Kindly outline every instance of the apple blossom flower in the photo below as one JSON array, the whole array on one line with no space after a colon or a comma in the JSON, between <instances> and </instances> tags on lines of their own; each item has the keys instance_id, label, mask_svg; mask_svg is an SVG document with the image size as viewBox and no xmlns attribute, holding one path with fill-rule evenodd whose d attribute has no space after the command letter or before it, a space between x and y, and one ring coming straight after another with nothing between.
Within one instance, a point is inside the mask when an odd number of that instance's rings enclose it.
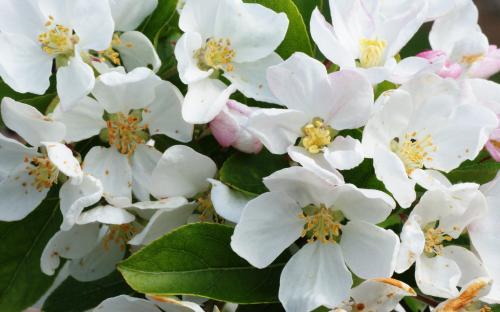
<instances>
[{"instance_id":1,"label":"apple blossom flower","mask_svg":"<svg viewBox=\"0 0 500 312\"><path fill-rule=\"evenodd\" d=\"M64 184L62 189L69 188L77 189L81 195L86 194L87 189L92 189L94 194L85 201L79 203L83 208L96 202L100 199L100 193L102 189L99 182L82 171L79 161L73 156L73 152L63 144L59 143L65 135L65 126L61 123L43 115L33 107L13 100L9 98L3 98L1 105L1 112L4 123L33 147L29 147L17 141L6 137L0 134L0 153L2 161L0 167L0 194L2 198L0 209L0 220L11 221L23 219L42 202L53 185L58 183L62 175L69 178ZM66 193L61 190L61 197L67 197ZM61 211L65 207L65 203L61 203Z\"/></svg>"},{"instance_id":2,"label":"apple blossom flower","mask_svg":"<svg viewBox=\"0 0 500 312\"><path fill-rule=\"evenodd\" d=\"M459 64L454 62L448 58L445 52L441 51L432 50L428 50L419 53L415 56L426 59L432 63L438 62L442 62L443 66L436 72L440 77L445 78L450 78L457 79L461 76L462 72L462 68Z\"/></svg>"},{"instance_id":3,"label":"apple blossom flower","mask_svg":"<svg viewBox=\"0 0 500 312\"><path fill-rule=\"evenodd\" d=\"M386 92L379 97L376 104L377 110L369 121L364 129L362 142L366 157L373 158L376 176L393 195L403 209L408 207L416 200L414 173L427 169L434 169L448 172L457 167L465 160L475 158L486 143L490 134L498 126L498 120L495 114L471 99L463 96L458 81L443 79L433 74L425 74L411 81L398 89Z\"/></svg>"},{"instance_id":4,"label":"apple blossom flower","mask_svg":"<svg viewBox=\"0 0 500 312\"><path fill-rule=\"evenodd\" d=\"M94 146L85 156L83 169L101 181L104 188L104 197L111 203L126 201L131 203L131 189L139 200L149 200L149 188L151 173L157 163L161 157L161 153L153 147L146 144L152 135L163 134L180 141L187 142L191 140L193 126L184 122L181 117L181 105L183 97L178 89L170 83L159 79L151 70L144 68L138 68L127 74L116 72L111 72L101 75L97 81L92 93L95 98L86 97L74 110L66 111L56 108L52 118L65 124L67 131L64 139L69 142L75 142L86 139L98 134L109 143L109 147Z\"/></svg>"},{"instance_id":5,"label":"apple blossom flower","mask_svg":"<svg viewBox=\"0 0 500 312\"><path fill-rule=\"evenodd\" d=\"M431 69L428 62L416 57L410 57L397 62L396 57L403 47L417 31L425 20L428 6L427 1L375 1L357 0L353 1L329 0L333 27L327 22L318 9L313 12L310 23L311 35L321 52L331 61L344 69L356 70L366 75L373 84L387 80L397 83L404 82L419 72Z\"/></svg>"},{"instance_id":6,"label":"apple blossom flower","mask_svg":"<svg viewBox=\"0 0 500 312\"><path fill-rule=\"evenodd\" d=\"M57 69L57 91L63 108L67 110L84 97L92 90L95 81L93 69L83 61L90 51L100 51L105 50L110 46L114 25L108 1L94 0L81 0L69 1L63 5L58 0L45 0L41 1L33 0L22 1L12 0L1 0L0 22L0 75L5 82L17 92L43 94L48 89L54 61Z\"/></svg>"},{"instance_id":7,"label":"apple blossom flower","mask_svg":"<svg viewBox=\"0 0 500 312\"><path fill-rule=\"evenodd\" d=\"M458 295L457 286L463 287L472 280L479 277L488 277L489 275L480 260L475 254L463 247L452 244L453 240L458 238L471 222L479 219L487 213L488 207L485 196L479 191L479 185L472 183L464 183L452 185L443 175L436 171L420 172L419 183L427 189L403 226L401 237L401 245L396 272L401 273L407 270L416 261L415 278L419 289L426 294L438 297L450 298Z\"/></svg>"},{"instance_id":8,"label":"apple blossom flower","mask_svg":"<svg viewBox=\"0 0 500 312\"><path fill-rule=\"evenodd\" d=\"M349 136L338 136L338 130L353 129L363 126L368 120L372 110L373 102L373 90L368 80L360 74L346 69L328 75L325 67L318 61L302 53L295 53L287 60L281 64L269 68L268 73L269 85L273 93L287 109L263 109L255 111L251 116L248 123L248 128L263 144L271 152L277 154L288 152L292 158L304 165L299 159L306 157L316 162L325 162L333 168L340 169L351 169L363 161L363 155L360 142ZM300 138L299 146L293 146L298 138Z\"/></svg>"},{"instance_id":9,"label":"apple blossom flower","mask_svg":"<svg viewBox=\"0 0 500 312\"><path fill-rule=\"evenodd\" d=\"M180 13L179 26L184 33L176 44L175 51L180 79L189 87L183 107L183 116L186 121L197 124L210 122L223 108L232 90L237 89L246 96L262 101L271 102L275 101L268 88L265 76L266 69L281 62L281 57L274 51L283 40L288 29L288 19L285 13L277 13L259 4L253 3L244 3L240 0L187 0ZM218 80L209 78L216 77L220 73L231 82L230 88Z\"/></svg>"},{"instance_id":10,"label":"apple blossom flower","mask_svg":"<svg viewBox=\"0 0 500 312\"><path fill-rule=\"evenodd\" d=\"M394 271L399 245L399 240L396 234L390 230L385 230L375 225L387 217L395 206L394 200L381 191L360 189L350 184L343 184L340 180L335 185L305 167L291 167L276 172L263 180L269 191L248 202L235 229L231 242L232 249L256 268L263 268L269 265L287 248L301 237L307 238L307 242L286 264L280 278L279 298L286 311L300 312L311 311L322 305L331 308L338 306L344 301L349 299L349 293L352 283L351 274L347 268L346 263L354 274L362 278L390 277Z\"/></svg>"},{"instance_id":11,"label":"apple blossom flower","mask_svg":"<svg viewBox=\"0 0 500 312\"><path fill-rule=\"evenodd\" d=\"M233 100L228 100L225 108L211 121L209 125L211 132L220 145L224 147L232 146L240 151L248 153L259 153L262 148L262 143L246 128L249 117L257 108L252 108Z\"/></svg>"},{"instance_id":12,"label":"apple blossom flower","mask_svg":"<svg viewBox=\"0 0 500 312\"><path fill-rule=\"evenodd\" d=\"M493 280L491 291L482 298L485 302L500 304L500 256L497 247L500 242L498 234L498 227L500 224L500 172L493 181L481 186L480 190L486 197L488 205L488 210L486 214L480 218L473 221L468 227L468 231L471 242L481 259Z\"/></svg>"},{"instance_id":13,"label":"apple blossom flower","mask_svg":"<svg viewBox=\"0 0 500 312\"><path fill-rule=\"evenodd\" d=\"M478 11L472 0L456 0L454 9L435 20L429 35L429 41L434 53L442 53L444 63L442 68L437 68L438 72L442 74L447 71L447 67L453 66L452 71L454 74L458 74L457 64L462 68L462 74L460 77L466 76L473 77L476 75L479 77L494 73L500 65L499 61L495 58L497 53L493 47L489 46L488 39L482 32L478 24ZM489 54L488 59L484 58Z\"/></svg>"}]
</instances>

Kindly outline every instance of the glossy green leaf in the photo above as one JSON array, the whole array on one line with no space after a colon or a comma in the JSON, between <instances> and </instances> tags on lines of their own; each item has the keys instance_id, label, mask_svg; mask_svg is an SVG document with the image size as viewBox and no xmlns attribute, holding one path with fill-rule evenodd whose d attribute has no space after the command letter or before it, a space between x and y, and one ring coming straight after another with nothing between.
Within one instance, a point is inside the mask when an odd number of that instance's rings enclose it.
<instances>
[{"instance_id":1,"label":"glossy green leaf","mask_svg":"<svg viewBox=\"0 0 500 312\"><path fill-rule=\"evenodd\" d=\"M284 155L273 155L267 151L263 151L256 155L239 153L235 154L227 159L224 163L220 171L220 180L226 184L238 190L251 195L260 194L268 191L262 181L263 178L268 176L278 170L288 167L289 164Z\"/></svg>"},{"instance_id":2,"label":"glossy green leaf","mask_svg":"<svg viewBox=\"0 0 500 312\"><path fill-rule=\"evenodd\" d=\"M315 8L317 7L321 10L323 6L323 0L293 0L295 4L299 10L302 16L308 30L309 30L310 25L310 18Z\"/></svg>"},{"instance_id":3,"label":"glossy green leaf","mask_svg":"<svg viewBox=\"0 0 500 312\"><path fill-rule=\"evenodd\" d=\"M177 0L159 0L157 8L153 12L149 18L144 22L141 29L144 34L156 45L158 36L164 28L168 26L173 17L176 13Z\"/></svg>"},{"instance_id":4,"label":"glossy green leaf","mask_svg":"<svg viewBox=\"0 0 500 312\"><path fill-rule=\"evenodd\" d=\"M463 164L458 168L450 172L447 176L452 183L471 182L482 184L486 183L494 179L497 173L500 168L500 163L493 161L486 161L484 162L467 162Z\"/></svg>"},{"instance_id":5,"label":"glossy green leaf","mask_svg":"<svg viewBox=\"0 0 500 312\"><path fill-rule=\"evenodd\" d=\"M245 2L254 3L258 3L275 11L276 12L283 12L287 14L289 21L289 27L285 39L278 48L277 52L282 58L286 59L291 56L295 52L303 52L311 56L313 55L311 43L304 20L295 3L291 0L245 0Z\"/></svg>"},{"instance_id":6,"label":"glossy green leaf","mask_svg":"<svg viewBox=\"0 0 500 312\"><path fill-rule=\"evenodd\" d=\"M0 264L0 312L19 312L33 304L42 296L52 283L54 276L48 276L41 272L40 265L40 258L43 250L48 241L59 228L62 220L59 211L58 200L47 200L24 220L13 222L0 222Z\"/></svg>"},{"instance_id":7,"label":"glossy green leaf","mask_svg":"<svg viewBox=\"0 0 500 312\"><path fill-rule=\"evenodd\" d=\"M346 182L353 184L361 188L367 188L381 190L387 192L382 182L376 178L372 159L365 159L359 166L349 170L342 171L342 173Z\"/></svg>"},{"instance_id":8,"label":"glossy green leaf","mask_svg":"<svg viewBox=\"0 0 500 312\"><path fill-rule=\"evenodd\" d=\"M132 295L134 292L125 282L119 272L116 271L101 279L89 282L81 282L69 277L48 297L43 307L43 312L58 312L62 311L69 312L82 312L94 308L106 299L124 294Z\"/></svg>"},{"instance_id":9,"label":"glossy green leaf","mask_svg":"<svg viewBox=\"0 0 500 312\"><path fill-rule=\"evenodd\" d=\"M233 228L224 225L204 223L195 223L180 228L155 241L121 263L118 268L130 286L136 291L147 294L160 295L176 295L187 294L236 303L269 303L278 301L277 295L278 291L280 274L284 265L283 261L275 263L264 269L257 269L253 267L231 250L230 243Z\"/></svg>"}]
</instances>

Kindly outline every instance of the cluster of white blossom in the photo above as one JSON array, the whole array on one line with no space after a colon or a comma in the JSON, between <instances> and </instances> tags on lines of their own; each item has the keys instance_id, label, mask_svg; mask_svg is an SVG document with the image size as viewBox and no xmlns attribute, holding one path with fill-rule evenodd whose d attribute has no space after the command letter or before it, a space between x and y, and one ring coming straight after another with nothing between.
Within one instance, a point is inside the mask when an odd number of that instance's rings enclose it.
<instances>
[{"instance_id":1,"label":"cluster of white blossom","mask_svg":"<svg viewBox=\"0 0 500 312\"><path fill-rule=\"evenodd\" d=\"M330 311L406 311L400 301L407 296L436 300L433 311L490 311L489 305L500 303L500 175L485 185L469 182L452 184L448 174L486 149L493 161L500 161L500 85L487 79L500 70L500 50L490 44L478 25L478 12L472 0L329 0L329 11L313 10L308 28L317 50L316 57L297 51L284 60L276 51L289 31L289 17L257 3L245 3L241 0L186 0L176 6L180 33L172 53L178 73L164 80L158 74L164 58L147 36L136 29L157 8L158 0L0 0L0 77L15 93L49 94L48 89L55 85L54 98L45 110L1 94L1 119L5 126L0 135L0 221L22 221L48 197L58 199L63 224L47 243L39 261L43 273L54 276L64 258L66 273L80 281L95 281L113 272L119 262L142 247L187 223L223 221L233 227L231 250L257 268L268 268L285 250L292 254L280 275L278 299L287 312L308 312L324 306ZM250 195L220 180L218 166L212 158L189 145L193 137L213 135L213 148L257 155L264 150L287 158L290 167L277 170L262 180L268 192ZM148 295L147 299L122 295L105 300L93 311L205 311L198 299ZM432 49L403 59L399 53L426 22L433 23L428 38ZM369 163L382 187L366 189L344 178L344 172L357 169L363 163ZM386 226L391 217L400 221L400 228ZM160 149L158 140L177 142ZM380 95L375 91L389 84ZM410 269L414 278L403 274Z\"/></svg>"}]
</instances>

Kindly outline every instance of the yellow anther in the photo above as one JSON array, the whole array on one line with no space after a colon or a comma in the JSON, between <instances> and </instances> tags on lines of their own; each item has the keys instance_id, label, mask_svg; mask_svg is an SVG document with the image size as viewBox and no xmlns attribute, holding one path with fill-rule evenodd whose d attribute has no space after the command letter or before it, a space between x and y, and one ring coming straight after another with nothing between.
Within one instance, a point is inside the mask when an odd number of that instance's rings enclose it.
<instances>
[{"instance_id":1,"label":"yellow anther","mask_svg":"<svg viewBox=\"0 0 500 312\"><path fill-rule=\"evenodd\" d=\"M330 209L324 205L320 205L320 207L312 206L305 207L302 214L300 214L298 218L305 219L306 223L301 235L302 237L309 236L308 242L320 241L321 243L336 242L336 238L340 236L342 227L341 222L344 218L343 214L339 211Z\"/></svg>"},{"instance_id":2,"label":"yellow anther","mask_svg":"<svg viewBox=\"0 0 500 312\"><path fill-rule=\"evenodd\" d=\"M198 59L200 68L207 70L211 68L216 69L222 69L229 72L233 71L234 67L232 63L235 56L235 51L231 47L231 43L230 39L216 39L212 38L208 39L204 46L199 50L195 52L195 57Z\"/></svg>"},{"instance_id":3,"label":"yellow anther","mask_svg":"<svg viewBox=\"0 0 500 312\"><path fill-rule=\"evenodd\" d=\"M428 154L437 150L437 146L433 145L432 135L427 135L421 138L418 137L416 132L406 133L402 140L398 138L391 142L391 150L399 156L405 166L407 174L409 175L416 169L420 169L424 167L424 161L432 161L432 157Z\"/></svg>"},{"instance_id":4,"label":"yellow anther","mask_svg":"<svg viewBox=\"0 0 500 312\"><path fill-rule=\"evenodd\" d=\"M54 56L64 55L65 56L69 56L73 55L74 51L74 47L79 41L79 37L70 29L62 25L58 24L54 24L54 19L51 15L45 25L48 29L46 32L42 33L38 36L38 40L42 46L42 50L48 54Z\"/></svg>"},{"instance_id":5,"label":"yellow anther","mask_svg":"<svg viewBox=\"0 0 500 312\"><path fill-rule=\"evenodd\" d=\"M34 178L32 185L36 190L40 192L44 189L49 189L57 180L59 173L59 171L56 166L54 166L50 160L45 156L39 157L35 156L30 159L29 157L25 157L24 162L27 164L26 169L29 175Z\"/></svg>"},{"instance_id":6,"label":"yellow anther","mask_svg":"<svg viewBox=\"0 0 500 312\"><path fill-rule=\"evenodd\" d=\"M127 115L123 113L118 113L111 115L107 121L107 129L108 141L111 146L115 146L120 153L130 156L133 154L138 145L144 143L148 137L147 131L147 126L141 124L140 118L133 115Z\"/></svg>"},{"instance_id":7,"label":"yellow anther","mask_svg":"<svg viewBox=\"0 0 500 312\"><path fill-rule=\"evenodd\" d=\"M129 240L131 240L140 230L140 226L137 224L129 223L131 224L110 225L107 232L104 237L102 242L105 250L109 250L110 246L110 243L114 243L119 246L120 250L124 251Z\"/></svg>"},{"instance_id":8,"label":"yellow anther","mask_svg":"<svg viewBox=\"0 0 500 312\"><path fill-rule=\"evenodd\" d=\"M471 65L478 61L479 61L484 58L484 54L480 53L479 54L475 54L465 55L463 56L460 62L464 64Z\"/></svg>"},{"instance_id":9,"label":"yellow anther","mask_svg":"<svg viewBox=\"0 0 500 312\"><path fill-rule=\"evenodd\" d=\"M386 40L367 39L365 38L360 40L360 54L359 61L361 67L366 68L373 67L381 65L387 44Z\"/></svg>"},{"instance_id":10,"label":"yellow anther","mask_svg":"<svg viewBox=\"0 0 500 312\"><path fill-rule=\"evenodd\" d=\"M424 251L430 256L438 255L442 254L443 248L443 243L446 241L451 241L453 237L446 235L442 229L434 228L434 226L430 226L429 228L425 230L424 235L425 233L425 242Z\"/></svg>"},{"instance_id":11,"label":"yellow anther","mask_svg":"<svg viewBox=\"0 0 500 312\"><path fill-rule=\"evenodd\" d=\"M121 40L118 34L114 33L112 41L110 45L106 50L98 51L97 54L101 62L106 62L104 61L108 60L115 65L121 65L121 62L120 55L115 49L114 51L114 47L118 46L121 44Z\"/></svg>"},{"instance_id":12,"label":"yellow anther","mask_svg":"<svg viewBox=\"0 0 500 312\"><path fill-rule=\"evenodd\" d=\"M199 218L200 222L212 222L221 224L225 223L225 219L218 215L215 209L211 200L210 192L206 192L197 198L196 201L198 205L197 210L199 213Z\"/></svg>"},{"instance_id":13,"label":"yellow anther","mask_svg":"<svg viewBox=\"0 0 500 312\"><path fill-rule=\"evenodd\" d=\"M324 123L322 119L318 118L314 118L311 122L307 124L302 128L303 136L299 144L304 147L307 151L313 154L317 154L325 147L329 145L332 141L336 134L334 129L328 125Z\"/></svg>"}]
</instances>

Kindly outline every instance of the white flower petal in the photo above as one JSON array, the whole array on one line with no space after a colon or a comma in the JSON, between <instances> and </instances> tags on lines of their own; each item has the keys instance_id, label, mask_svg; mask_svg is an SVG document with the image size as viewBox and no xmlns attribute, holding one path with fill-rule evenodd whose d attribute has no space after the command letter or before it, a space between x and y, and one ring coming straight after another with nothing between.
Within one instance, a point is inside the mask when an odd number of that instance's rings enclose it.
<instances>
[{"instance_id":1,"label":"white flower petal","mask_svg":"<svg viewBox=\"0 0 500 312\"><path fill-rule=\"evenodd\" d=\"M124 33L120 37L120 43L114 47L120 55L120 57L127 71L131 71L136 68L141 67L146 67L152 69L155 73L161 68L161 61L157 53L155 48L149 39L143 34L137 31L129 31Z\"/></svg>"},{"instance_id":2,"label":"white flower petal","mask_svg":"<svg viewBox=\"0 0 500 312\"><path fill-rule=\"evenodd\" d=\"M127 156L121 154L113 147L109 148L99 147L95 146L86 155L83 165L83 170L97 179L101 181L104 191L103 195L108 201L113 198L122 198L127 199L131 203L132 172Z\"/></svg>"},{"instance_id":3,"label":"white flower petal","mask_svg":"<svg viewBox=\"0 0 500 312\"><path fill-rule=\"evenodd\" d=\"M269 56L252 62L244 63L234 63L232 71L226 71L224 75L235 87L247 97L253 98L259 101L262 101L270 103L277 103L278 101L273 95L268 86L266 74L269 67L284 62L277 53L271 53Z\"/></svg>"},{"instance_id":4,"label":"white flower petal","mask_svg":"<svg viewBox=\"0 0 500 312\"><path fill-rule=\"evenodd\" d=\"M0 35L0 53L2 57L0 61L0 74L2 78L11 88L20 93L25 93L29 92L37 94L44 94L50 85L49 78L52 73L53 58L43 51L37 42L24 36L15 34L2 32ZM17 26L20 21L16 21Z\"/></svg>"},{"instance_id":5,"label":"white flower petal","mask_svg":"<svg viewBox=\"0 0 500 312\"><path fill-rule=\"evenodd\" d=\"M120 31L128 31L136 29L146 17L152 13L158 4L158 0L145 0L140 2L133 0L109 0L111 11L112 16L115 23L115 30Z\"/></svg>"},{"instance_id":6,"label":"white flower petal","mask_svg":"<svg viewBox=\"0 0 500 312\"><path fill-rule=\"evenodd\" d=\"M187 223L188 217L192 215L193 211L197 206L189 204L172 209L160 209L156 211L147 224L146 227L131 240L128 243L132 245L145 245L173 230Z\"/></svg>"},{"instance_id":7,"label":"white flower petal","mask_svg":"<svg viewBox=\"0 0 500 312\"><path fill-rule=\"evenodd\" d=\"M417 259L423 252L425 243L425 237L420 225L418 216L412 213L404 224L400 235L401 239L400 249L399 252L395 271L398 273L404 272L410 268Z\"/></svg>"},{"instance_id":8,"label":"white flower petal","mask_svg":"<svg viewBox=\"0 0 500 312\"><path fill-rule=\"evenodd\" d=\"M3 198L0 202L0 220L5 221L12 221L21 220L34 210L41 203L48 193L49 189L43 188L39 191L31 184L34 183L34 177L29 174L24 163L21 163L18 167L10 172L4 179L0 181L0 198Z\"/></svg>"},{"instance_id":9,"label":"white flower petal","mask_svg":"<svg viewBox=\"0 0 500 312\"><path fill-rule=\"evenodd\" d=\"M456 296L458 294L457 285L460 279L461 273L460 269L454 261L446 257L438 256L430 258L426 256L417 257L415 273L415 278L419 289L425 294L438 297L448 298Z\"/></svg>"},{"instance_id":10,"label":"white flower petal","mask_svg":"<svg viewBox=\"0 0 500 312\"><path fill-rule=\"evenodd\" d=\"M353 273L364 279L382 277L390 277L394 272L398 252L400 243L397 235L391 230L386 230L372 224L362 221L351 221L342 227L342 235L340 243L346 262Z\"/></svg>"},{"instance_id":11,"label":"white flower petal","mask_svg":"<svg viewBox=\"0 0 500 312\"><path fill-rule=\"evenodd\" d=\"M176 44L174 52L177 60L177 67L181 81L186 84L189 84L201 81L207 78L213 73L214 69L204 70L200 69L198 65L199 61L195 56L195 53L202 48L203 41L199 33L191 32L185 32L179 39Z\"/></svg>"},{"instance_id":12,"label":"white flower petal","mask_svg":"<svg viewBox=\"0 0 500 312\"><path fill-rule=\"evenodd\" d=\"M132 189L135 196L140 200L146 201L150 199L151 179L152 173L158 162L163 155L153 147L143 144L137 145L137 147L130 161L131 165L133 181Z\"/></svg>"},{"instance_id":13,"label":"white flower petal","mask_svg":"<svg viewBox=\"0 0 500 312\"><path fill-rule=\"evenodd\" d=\"M317 242L303 246L289 261L282 272L280 280L279 298L286 311L299 312L312 311L321 306L326 306L330 308L337 306L343 301L349 299L349 291L352 284L352 278L350 273L345 265L341 249L338 244L332 243L324 244Z\"/></svg>"},{"instance_id":14,"label":"white flower petal","mask_svg":"<svg viewBox=\"0 0 500 312\"><path fill-rule=\"evenodd\" d=\"M29 0L21 2L14 0L4 0L2 3L2 9L0 13L0 31L6 33L10 33L18 35L23 35L30 38L36 38L45 29L46 17L42 15L39 8L39 4L37 0Z\"/></svg>"},{"instance_id":15,"label":"white flower petal","mask_svg":"<svg viewBox=\"0 0 500 312\"><path fill-rule=\"evenodd\" d=\"M333 204L335 208L341 210L348 220L355 220L362 221L374 224L384 221L390 214L397 204L394 201L390 196L383 192L378 190L357 188L355 185L351 184L338 185L334 190L336 198Z\"/></svg>"},{"instance_id":16,"label":"white flower petal","mask_svg":"<svg viewBox=\"0 0 500 312\"><path fill-rule=\"evenodd\" d=\"M402 299L407 296L415 296L416 294L412 288L403 282L389 278L378 278L365 281L351 290L351 295L356 305L363 305L363 310L370 311L385 312L389 312L394 310Z\"/></svg>"},{"instance_id":17,"label":"white flower petal","mask_svg":"<svg viewBox=\"0 0 500 312\"><path fill-rule=\"evenodd\" d=\"M249 118L247 126L248 130L259 139L262 143L271 153L278 154L286 153L288 147L294 144L296 140L301 134L301 128L309 121L308 116L300 111L281 109L261 109L254 112Z\"/></svg>"},{"instance_id":18,"label":"white flower petal","mask_svg":"<svg viewBox=\"0 0 500 312\"><path fill-rule=\"evenodd\" d=\"M254 3L244 3L241 1L231 1L223 0L219 2L219 11L214 22L214 32L213 34L215 38L228 38L231 42L231 47L237 52L233 60L238 63L247 62L252 62L270 55L279 45L283 40L287 32L288 24L288 19L285 13L278 13L262 5Z\"/></svg>"},{"instance_id":19,"label":"white flower petal","mask_svg":"<svg viewBox=\"0 0 500 312\"><path fill-rule=\"evenodd\" d=\"M91 92L97 100L103 105L105 110L109 113L115 113L120 112L128 114L131 109L138 109L146 107L154 100L156 95L155 88L161 81L150 69L140 67L126 74L118 72L109 72L102 75L97 79L94 90Z\"/></svg>"},{"instance_id":20,"label":"white flower petal","mask_svg":"<svg viewBox=\"0 0 500 312\"><path fill-rule=\"evenodd\" d=\"M415 182L409 179L404 166L399 157L395 154L387 150L380 148L376 148L374 156L374 166L376 175L379 180L383 182L388 191L390 191L402 208L407 208L416 200L416 194L414 189L415 185Z\"/></svg>"},{"instance_id":21,"label":"white flower petal","mask_svg":"<svg viewBox=\"0 0 500 312\"><path fill-rule=\"evenodd\" d=\"M180 196L191 197L200 192L207 190L210 184L206 179L214 177L217 171L216 164L208 157L195 151L191 148L183 145L177 145L171 147L165 151L153 172L151 183L151 194L158 199L174 196Z\"/></svg>"},{"instance_id":22,"label":"white flower petal","mask_svg":"<svg viewBox=\"0 0 500 312\"><path fill-rule=\"evenodd\" d=\"M94 73L91 67L83 61L77 52L76 55L70 59L68 65L58 69L57 74L57 90L60 100L60 104L63 111L68 111L82 100L91 92L94 87L95 81Z\"/></svg>"},{"instance_id":23,"label":"white flower petal","mask_svg":"<svg viewBox=\"0 0 500 312\"><path fill-rule=\"evenodd\" d=\"M98 202L101 198L103 194L103 187L100 181L89 175L84 175L81 184L77 185L74 184L69 181L62 186L60 190L59 196L61 200L60 205L61 212L63 216L63 221L61 225L61 230L69 230L77 221L80 215L84 209Z\"/></svg>"},{"instance_id":24,"label":"white flower petal","mask_svg":"<svg viewBox=\"0 0 500 312\"><path fill-rule=\"evenodd\" d=\"M183 197L168 197L170 198L159 199L161 200L149 201L137 202L132 204L131 207L136 208L140 210L145 210L149 209L156 210L160 209L163 210L168 210L175 209L188 203L187 199Z\"/></svg>"},{"instance_id":25,"label":"white flower petal","mask_svg":"<svg viewBox=\"0 0 500 312\"><path fill-rule=\"evenodd\" d=\"M36 147L40 146L42 141L58 142L63 140L65 133L65 128L64 124L46 117L35 108L29 105L15 101L10 98L6 97L2 99L1 106L1 113L3 121L7 127L16 132L31 145Z\"/></svg>"},{"instance_id":26,"label":"white flower petal","mask_svg":"<svg viewBox=\"0 0 500 312\"><path fill-rule=\"evenodd\" d=\"M209 181L212 185L211 194L210 198L215 209L217 213L225 219L235 223L238 223L241 216L243 210L247 204L247 203L253 198L249 196L237 191L233 190L221 182L213 179L209 179Z\"/></svg>"},{"instance_id":27,"label":"white flower petal","mask_svg":"<svg viewBox=\"0 0 500 312\"><path fill-rule=\"evenodd\" d=\"M265 193L250 201L244 209L239 222L236 226L231 241L231 246L234 251L254 266L258 268L264 268L270 264L287 248L297 239L299 238L304 227L304 219L299 218L301 212L301 208L297 202L284 193L276 192Z\"/></svg>"},{"instance_id":28,"label":"white flower petal","mask_svg":"<svg viewBox=\"0 0 500 312\"><path fill-rule=\"evenodd\" d=\"M83 257L91 251L95 247L98 242L99 226L98 224L88 224L81 226L76 226L67 231L58 231L49 241L42 252L41 259L41 268L42 272L48 275L53 275L60 264L60 257L68 259L78 259Z\"/></svg>"},{"instance_id":29,"label":"white flower petal","mask_svg":"<svg viewBox=\"0 0 500 312\"><path fill-rule=\"evenodd\" d=\"M329 60L343 68L355 68L356 66L354 57L351 52L342 45L336 37L333 27L329 24L327 22L324 17L316 7L311 16L310 26L311 36L320 50Z\"/></svg>"},{"instance_id":30,"label":"white flower petal","mask_svg":"<svg viewBox=\"0 0 500 312\"><path fill-rule=\"evenodd\" d=\"M156 87L156 98L142 113L143 119L142 123L148 126L149 131L151 135L162 134L166 135L181 142L189 142L192 138L194 126L191 124L184 121L182 117L182 104L184 99L178 88L168 81L163 81L160 85Z\"/></svg>"},{"instance_id":31,"label":"white flower petal","mask_svg":"<svg viewBox=\"0 0 500 312\"><path fill-rule=\"evenodd\" d=\"M112 241L110 241L106 248L104 242L101 240L92 251L82 258L71 261L69 268L71 277L72 276L79 281L84 282L97 280L106 276L115 270L118 262L122 260L125 254L125 248L119 243Z\"/></svg>"},{"instance_id":32,"label":"white flower petal","mask_svg":"<svg viewBox=\"0 0 500 312\"><path fill-rule=\"evenodd\" d=\"M42 142L42 145L44 145L47 151L47 154L50 160L60 171L73 180L72 182L77 184L80 183L83 178L83 173L78 160L73 156L73 152L65 145L60 143L54 142Z\"/></svg>"},{"instance_id":33,"label":"white flower petal","mask_svg":"<svg viewBox=\"0 0 500 312\"><path fill-rule=\"evenodd\" d=\"M25 157L31 158L33 156L41 156L37 152L37 148L30 148L13 139L6 137L0 133L0 160L1 158L0 167L0 182L2 176L7 175L12 171L16 169L18 166L24 162Z\"/></svg>"},{"instance_id":34,"label":"white flower petal","mask_svg":"<svg viewBox=\"0 0 500 312\"><path fill-rule=\"evenodd\" d=\"M63 111L61 106L57 106L52 115L53 119L64 124L66 128L66 133L64 140L68 142L77 142L91 137L100 133L101 129L106 128L106 122L103 120L104 110L100 103L89 97L85 97L70 110L68 111Z\"/></svg>"},{"instance_id":35,"label":"white flower petal","mask_svg":"<svg viewBox=\"0 0 500 312\"><path fill-rule=\"evenodd\" d=\"M458 266L461 272L461 276L457 286L463 287L474 279L482 277L488 277L489 275L482 263L476 255L463 247L459 246L455 246L451 245L443 248L442 256L450 259L454 261Z\"/></svg>"},{"instance_id":36,"label":"white flower petal","mask_svg":"<svg viewBox=\"0 0 500 312\"><path fill-rule=\"evenodd\" d=\"M76 222L78 224L87 224L96 222L106 224L127 224L135 220L135 216L128 212L124 209L108 205L104 206L99 206L86 211L80 214Z\"/></svg>"},{"instance_id":37,"label":"white flower petal","mask_svg":"<svg viewBox=\"0 0 500 312\"><path fill-rule=\"evenodd\" d=\"M196 124L202 124L210 122L218 115L225 105L230 96L235 90L234 86L227 86L222 82L218 80L208 78L194 83L189 84L187 93L185 97L182 109L182 116L186 122Z\"/></svg>"},{"instance_id":38,"label":"white flower petal","mask_svg":"<svg viewBox=\"0 0 500 312\"><path fill-rule=\"evenodd\" d=\"M334 168L341 170L348 170L356 167L363 162L364 158L364 152L361 143L357 140L349 136L345 137L337 136L334 140L324 151L324 157L327 162Z\"/></svg>"},{"instance_id":39,"label":"white flower petal","mask_svg":"<svg viewBox=\"0 0 500 312\"><path fill-rule=\"evenodd\" d=\"M179 28L186 33L191 32L199 33L202 37L202 42L214 35L214 26L218 13L221 0L191 0L186 2L182 9L179 20Z\"/></svg>"},{"instance_id":40,"label":"white flower petal","mask_svg":"<svg viewBox=\"0 0 500 312\"><path fill-rule=\"evenodd\" d=\"M100 303L97 307L92 310L94 312L114 312L118 311L123 312L161 312L161 310L151 301L125 295L120 295L120 296L109 298Z\"/></svg>"}]
</instances>

